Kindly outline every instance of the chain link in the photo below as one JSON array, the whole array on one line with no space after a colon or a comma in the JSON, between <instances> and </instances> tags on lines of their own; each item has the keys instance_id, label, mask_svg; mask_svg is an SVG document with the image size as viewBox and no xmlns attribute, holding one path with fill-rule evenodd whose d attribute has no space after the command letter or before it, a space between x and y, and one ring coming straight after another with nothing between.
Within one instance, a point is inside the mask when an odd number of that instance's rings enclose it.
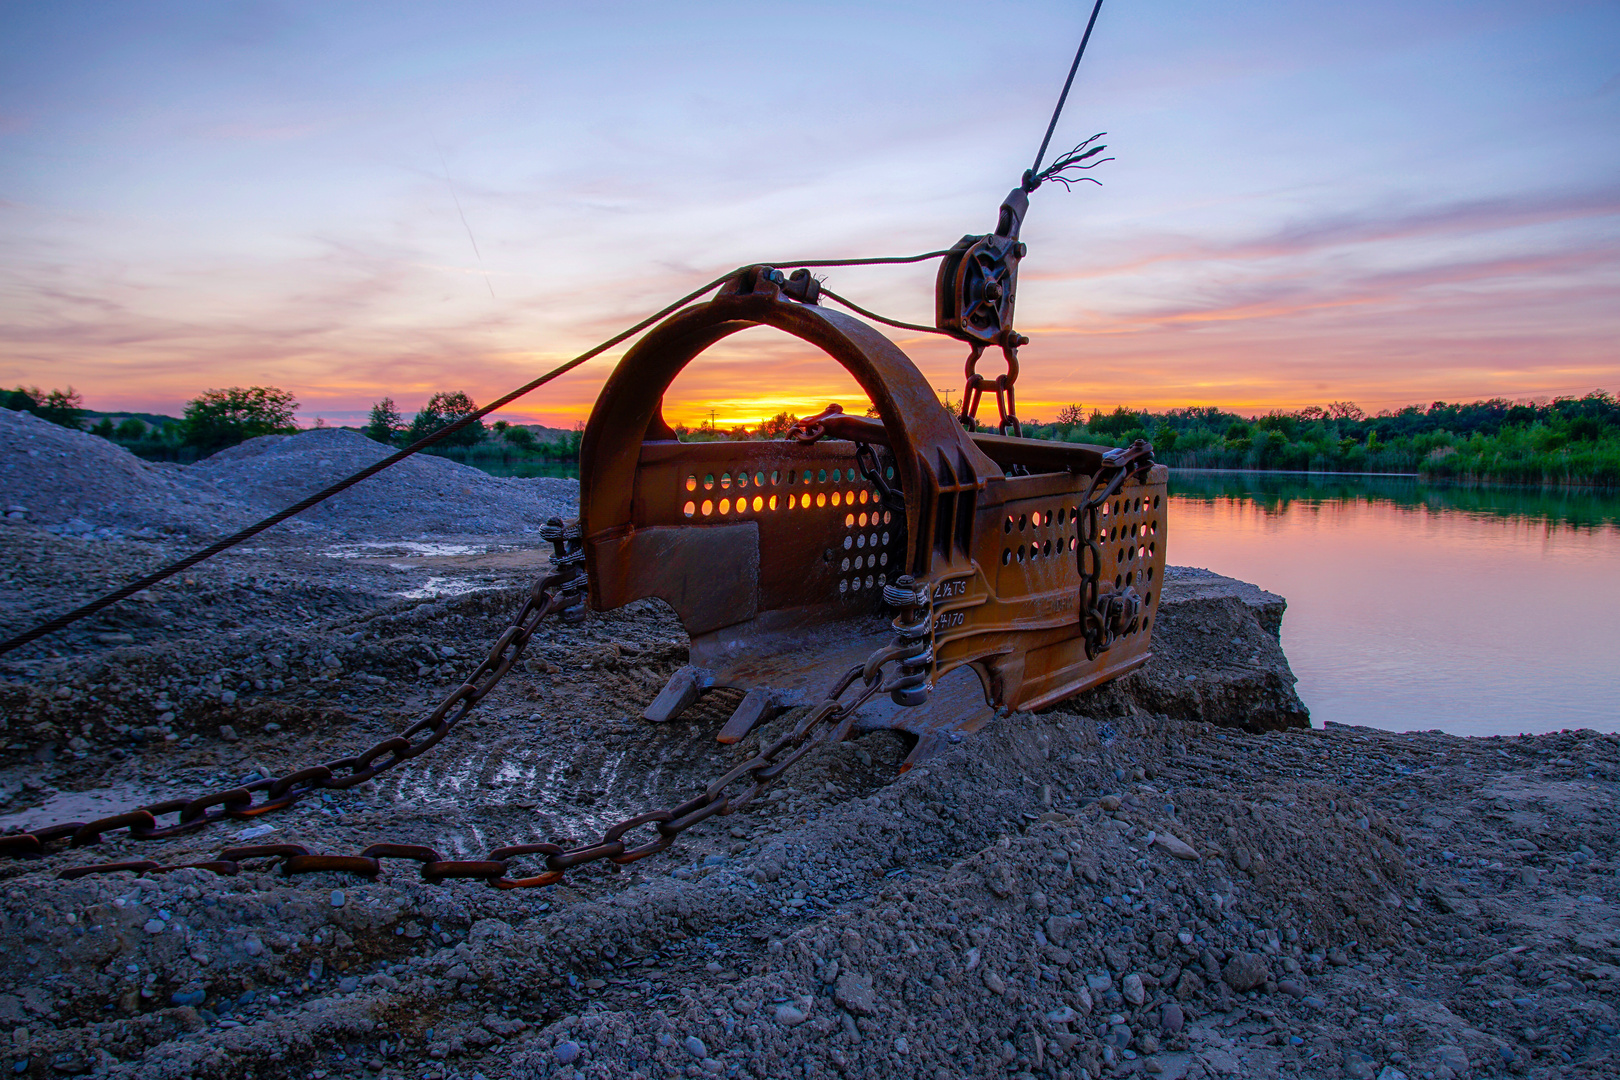
<instances>
[{"instance_id":1,"label":"chain link","mask_svg":"<svg viewBox=\"0 0 1620 1080\"><path fill-rule=\"evenodd\" d=\"M525 602L478 668L427 716L356 755L306 767L278 777L265 777L228 790L169 800L87 822L62 823L0 838L0 856L37 857L62 840L72 849L99 843L107 832L125 831L132 839L155 840L187 834L224 819L246 819L287 808L315 791L353 788L435 747L492 691L517 662L541 622L556 612L568 619L583 603L583 552L578 524L554 518L542 528L542 536L553 543L552 571L535 582ZM66 872L73 875L117 869L162 869L161 864L114 863ZM158 820L172 815L174 822L160 825Z\"/></svg>"},{"instance_id":2,"label":"chain link","mask_svg":"<svg viewBox=\"0 0 1620 1080\"><path fill-rule=\"evenodd\" d=\"M739 812L814 748L847 738L858 710L876 694L916 695L919 674L926 681L929 617L927 589L907 595L895 640L843 674L825 698L752 756L709 784L702 794L674 807L638 814L607 829L599 841L571 848L547 843L508 845L475 860L447 860L429 846L388 842L371 845L357 855L317 854L296 843L228 847L212 860L174 864L138 859L65 869L58 876L65 880L115 872L160 873L197 868L232 877L246 864L268 860L288 875L335 871L375 879L385 859L416 862L424 882L471 878L502 889L546 886L560 881L569 869L605 859L622 866L670 848L682 833L711 817ZM90 822L61 824L0 839L0 855L41 856L57 840L76 848L98 843L106 833L122 830L140 840L179 836L225 818L250 818L289 806L316 790L350 788L429 750L465 718L518 661L540 622L554 613L566 619L583 617L585 580L578 522L551 520L541 533L556 546L552 571L537 582L513 622L503 631L480 667L427 717L358 754L191 799L173 799ZM511 876L516 860L538 857L544 869L526 876ZM652 834L639 842L625 839L633 831L650 828ZM899 672L885 683L884 668L898 660ZM160 828L157 819L173 814L178 820Z\"/></svg>"},{"instance_id":3,"label":"chain link","mask_svg":"<svg viewBox=\"0 0 1620 1080\"><path fill-rule=\"evenodd\" d=\"M998 433L1022 438L1021 423L1016 414L1015 384L1019 374L1017 347L1028 343L1028 338L1009 330L1002 347L1008 370L990 383L975 369L985 350L984 343L974 342L965 365L965 383L958 420L967 431L975 431L978 427L977 413L986 386L994 391L998 412Z\"/></svg>"},{"instance_id":4,"label":"chain link","mask_svg":"<svg viewBox=\"0 0 1620 1080\"><path fill-rule=\"evenodd\" d=\"M885 683L882 669L895 658L904 659L908 652L887 645L842 675L824 700L807 710L789 730L764 745L752 756L709 784L703 793L677 806L638 814L607 829L599 840L568 849L548 842L512 845L493 849L481 860L449 860L425 845L378 843L355 855L316 854L299 844L276 844L226 848L213 860L169 865L150 860L110 863L67 869L58 875L65 880L113 872L165 873L183 869L201 869L228 876L240 874L244 863L269 860L287 875L320 872L339 872L375 879L387 858L418 863L420 878L430 883L456 879L482 880L490 887L505 889L538 887L558 883L570 869L603 859L622 866L670 848L683 832L711 817L730 815L744 808L791 767L818 746L847 738L859 708L879 692L891 692L904 681L903 676ZM511 876L517 859L539 857L543 870L526 876ZM654 835L639 843L625 840L628 833L649 827ZM860 689L847 701L840 701L858 683ZM727 794L740 781L747 787Z\"/></svg>"}]
</instances>

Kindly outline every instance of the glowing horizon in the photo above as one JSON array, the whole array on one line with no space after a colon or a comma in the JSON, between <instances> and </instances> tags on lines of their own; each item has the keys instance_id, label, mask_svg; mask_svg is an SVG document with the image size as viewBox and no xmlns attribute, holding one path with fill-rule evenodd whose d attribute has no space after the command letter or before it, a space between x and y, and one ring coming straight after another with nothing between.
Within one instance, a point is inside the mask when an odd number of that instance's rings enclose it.
<instances>
[{"instance_id":1,"label":"glowing horizon","mask_svg":"<svg viewBox=\"0 0 1620 1080\"><path fill-rule=\"evenodd\" d=\"M92 409L178 414L184 401L210 387L275 384L299 397L301 422L357 423L385 395L408 415L441 389L488 401L601 340L726 268L752 261L926 252L987 228L1036 144L1087 11L1032 0L1009 3L989 26L979 5L892 9L832 3L814 21L771 9L739 21L719 5L613 11L494 3L471 12L402 3L387 15L304 3L15 6L6 10L0 107L0 385L76 386ZM1044 188L1032 196L1019 294L1021 416L1050 420L1058 408L1214 406L1245 414L1351 399L1369 412L1438 400L1551 397L1620 387L1620 79L1611 56L1620 14L1597 5L1480 0L1463 18L1441 1L1318 9L1255 1L1219 8L1165 1L1105 8L1055 144L1108 129L1104 187ZM776 413L865 408L852 382L827 360L779 336L751 332L712 350L672 388L669 420L753 424ZM837 291L898 319L930 321L933 265L830 271ZM499 416L566 429L584 419L614 356L593 361ZM893 331L935 387L960 395L962 345ZM962 60L988 43L1019 55L992 83L963 77ZM1042 28L1001 43L1004 27Z\"/></svg>"}]
</instances>

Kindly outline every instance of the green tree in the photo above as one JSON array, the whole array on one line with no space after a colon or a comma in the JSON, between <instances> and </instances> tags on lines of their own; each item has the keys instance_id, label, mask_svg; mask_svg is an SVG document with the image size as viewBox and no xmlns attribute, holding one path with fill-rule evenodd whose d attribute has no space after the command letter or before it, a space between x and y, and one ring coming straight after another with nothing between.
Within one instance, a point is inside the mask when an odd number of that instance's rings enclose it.
<instances>
[{"instance_id":1,"label":"green tree","mask_svg":"<svg viewBox=\"0 0 1620 1080\"><path fill-rule=\"evenodd\" d=\"M142 421L133 417L129 417L119 423L112 436L119 441L136 441L142 438L147 432L147 425Z\"/></svg>"},{"instance_id":2,"label":"green tree","mask_svg":"<svg viewBox=\"0 0 1620 1080\"><path fill-rule=\"evenodd\" d=\"M1088 432L1094 435L1111 436L1122 436L1129 432L1144 427L1142 417L1135 412L1123 406L1119 406L1111 414L1104 414L1099 410L1095 410L1087 423Z\"/></svg>"},{"instance_id":3,"label":"green tree","mask_svg":"<svg viewBox=\"0 0 1620 1080\"><path fill-rule=\"evenodd\" d=\"M82 396L70 386L65 390L52 390L42 398L38 398L34 412L41 418L70 429L78 430L82 429Z\"/></svg>"},{"instance_id":4,"label":"green tree","mask_svg":"<svg viewBox=\"0 0 1620 1080\"><path fill-rule=\"evenodd\" d=\"M533 448L535 444L533 432L526 427L519 425L509 425L503 430L503 435L506 441L516 447L526 450Z\"/></svg>"},{"instance_id":5,"label":"green tree","mask_svg":"<svg viewBox=\"0 0 1620 1080\"><path fill-rule=\"evenodd\" d=\"M298 403L291 392L272 387L232 387L223 390L211 389L187 403L180 424L182 442L210 453L262 435L296 433L293 419Z\"/></svg>"},{"instance_id":6,"label":"green tree","mask_svg":"<svg viewBox=\"0 0 1620 1080\"><path fill-rule=\"evenodd\" d=\"M115 436L116 427L110 417L104 417L90 429L91 434L107 439L111 439Z\"/></svg>"},{"instance_id":7,"label":"green tree","mask_svg":"<svg viewBox=\"0 0 1620 1080\"><path fill-rule=\"evenodd\" d=\"M13 411L35 412L43 395L38 387L24 388L20 386L12 390L6 391L0 391L0 406Z\"/></svg>"},{"instance_id":8,"label":"green tree","mask_svg":"<svg viewBox=\"0 0 1620 1080\"><path fill-rule=\"evenodd\" d=\"M797 416L789 412L783 411L768 419L762 420L759 425L757 434L762 439L774 439L784 437L798 421Z\"/></svg>"},{"instance_id":9,"label":"green tree","mask_svg":"<svg viewBox=\"0 0 1620 1080\"><path fill-rule=\"evenodd\" d=\"M412 443L477 411L477 407L467 393L456 391L436 393L412 420L406 441ZM478 419L440 442L443 446L471 446L482 440L486 434L483 422Z\"/></svg>"},{"instance_id":10,"label":"green tree","mask_svg":"<svg viewBox=\"0 0 1620 1080\"><path fill-rule=\"evenodd\" d=\"M372 405L368 423L362 430L366 437L378 442L386 444L393 443L397 435L405 427L403 419L391 397L387 397Z\"/></svg>"}]
</instances>

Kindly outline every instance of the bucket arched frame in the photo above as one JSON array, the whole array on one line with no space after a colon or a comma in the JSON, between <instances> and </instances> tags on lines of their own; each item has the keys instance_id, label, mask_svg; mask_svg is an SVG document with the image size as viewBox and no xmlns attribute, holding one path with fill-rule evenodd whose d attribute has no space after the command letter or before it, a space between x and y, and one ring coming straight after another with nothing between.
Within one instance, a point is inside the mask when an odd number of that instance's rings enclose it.
<instances>
[{"instance_id":1,"label":"bucket arched frame","mask_svg":"<svg viewBox=\"0 0 1620 1080\"><path fill-rule=\"evenodd\" d=\"M883 335L854 318L785 298L771 278L757 267L736 279L711 301L681 311L656 327L627 353L603 387L581 443L581 521L593 607L604 611L641 597L656 596L671 604L693 638L776 614L765 631L861 613L822 585L849 583L849 571L826 569L864 557L844 552L865 551L867 538L904 539L905 548L881 571L889 579L904 571L922 577L964 552L936 542L939 495L972 487L985 475L1001 476L1001 469L974 446L906 355ZM722 339L754 326L770 326L817 347L854 377L879 412L898 487L906 493L905 522L889 521L887 529L836 536L841 519L866 520L877 511L874 489L859 478L812 493L819 476L854 477L854 443L830 441L809 445L793 442L679 443L662 415L662 396L687 364ZM747 505L773 500L769 513L696 513L694 508L732 502L742 491ZM742 489L714 489L712 477L733 478L742 478ZM833 505L800 504L804 495L832 497ZM778 564L761 569L761 556L793 567L785 580ZM730 458L737 461L728 471L703 471ZM791 578L819 561L803 581ZM806 471L814 477L808 487L797 482Z\"/></svg>"}]
</instances>

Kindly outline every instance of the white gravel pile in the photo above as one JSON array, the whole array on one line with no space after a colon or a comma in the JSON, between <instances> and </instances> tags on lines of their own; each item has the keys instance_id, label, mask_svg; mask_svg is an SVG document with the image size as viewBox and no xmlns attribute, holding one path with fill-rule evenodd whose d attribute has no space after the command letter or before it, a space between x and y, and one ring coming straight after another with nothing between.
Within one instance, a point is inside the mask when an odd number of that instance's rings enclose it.
<instances>
[{"instance_id":1,"label":"white gravel pile","mask_svg":"<svg viewBox=\"0 0 1620 1080\"><path fill-rule=\"evenodd\" d=\"M188 466L146 462L105 439L57 426L24 412L0 410L0 520L32 522L59 534L105 539L222 535L283 508L387 456L391 450L354 432L329 429L255 439ZM534 533L549 516L574 514L579 490L575 480L494 478L472 467L420 454L302 514L278 529L353 539L404 539L431 536L492 536Z\"/></svg>"},{"instance_id":2,"label":"white gravel pile","mask_svg":"<svg viewBox=\"0 0 1620 1080\"><path fill-rule=\"evenodd\" d=\"M495 478L475 468L427 455L417 455L303 513L296 521L352 538L401 538L455 535L492 536L535 532L548 517L575 513L578 482L555 478ZM264 436L218 453L188 468L187 474L263 514L274 512L389 455L392 450L355 432L323 428L290 436Z\"/></svg>"},{"instance_id":3,"label":"white gravel pile","mask_svg":"<svg viewBox=\"0 0 1620 1080\"><path fill-rule=\"evenodd\" d=\"M193 533L206 534L237 527L249 521L249 511L226 500L206 477L175 465L147 463L105 439L58 426L22 411L0 410L0 506L9 521L31 521L58 533L109 538L127 534L143 538Z\"/></svg>"}]
</instances>

